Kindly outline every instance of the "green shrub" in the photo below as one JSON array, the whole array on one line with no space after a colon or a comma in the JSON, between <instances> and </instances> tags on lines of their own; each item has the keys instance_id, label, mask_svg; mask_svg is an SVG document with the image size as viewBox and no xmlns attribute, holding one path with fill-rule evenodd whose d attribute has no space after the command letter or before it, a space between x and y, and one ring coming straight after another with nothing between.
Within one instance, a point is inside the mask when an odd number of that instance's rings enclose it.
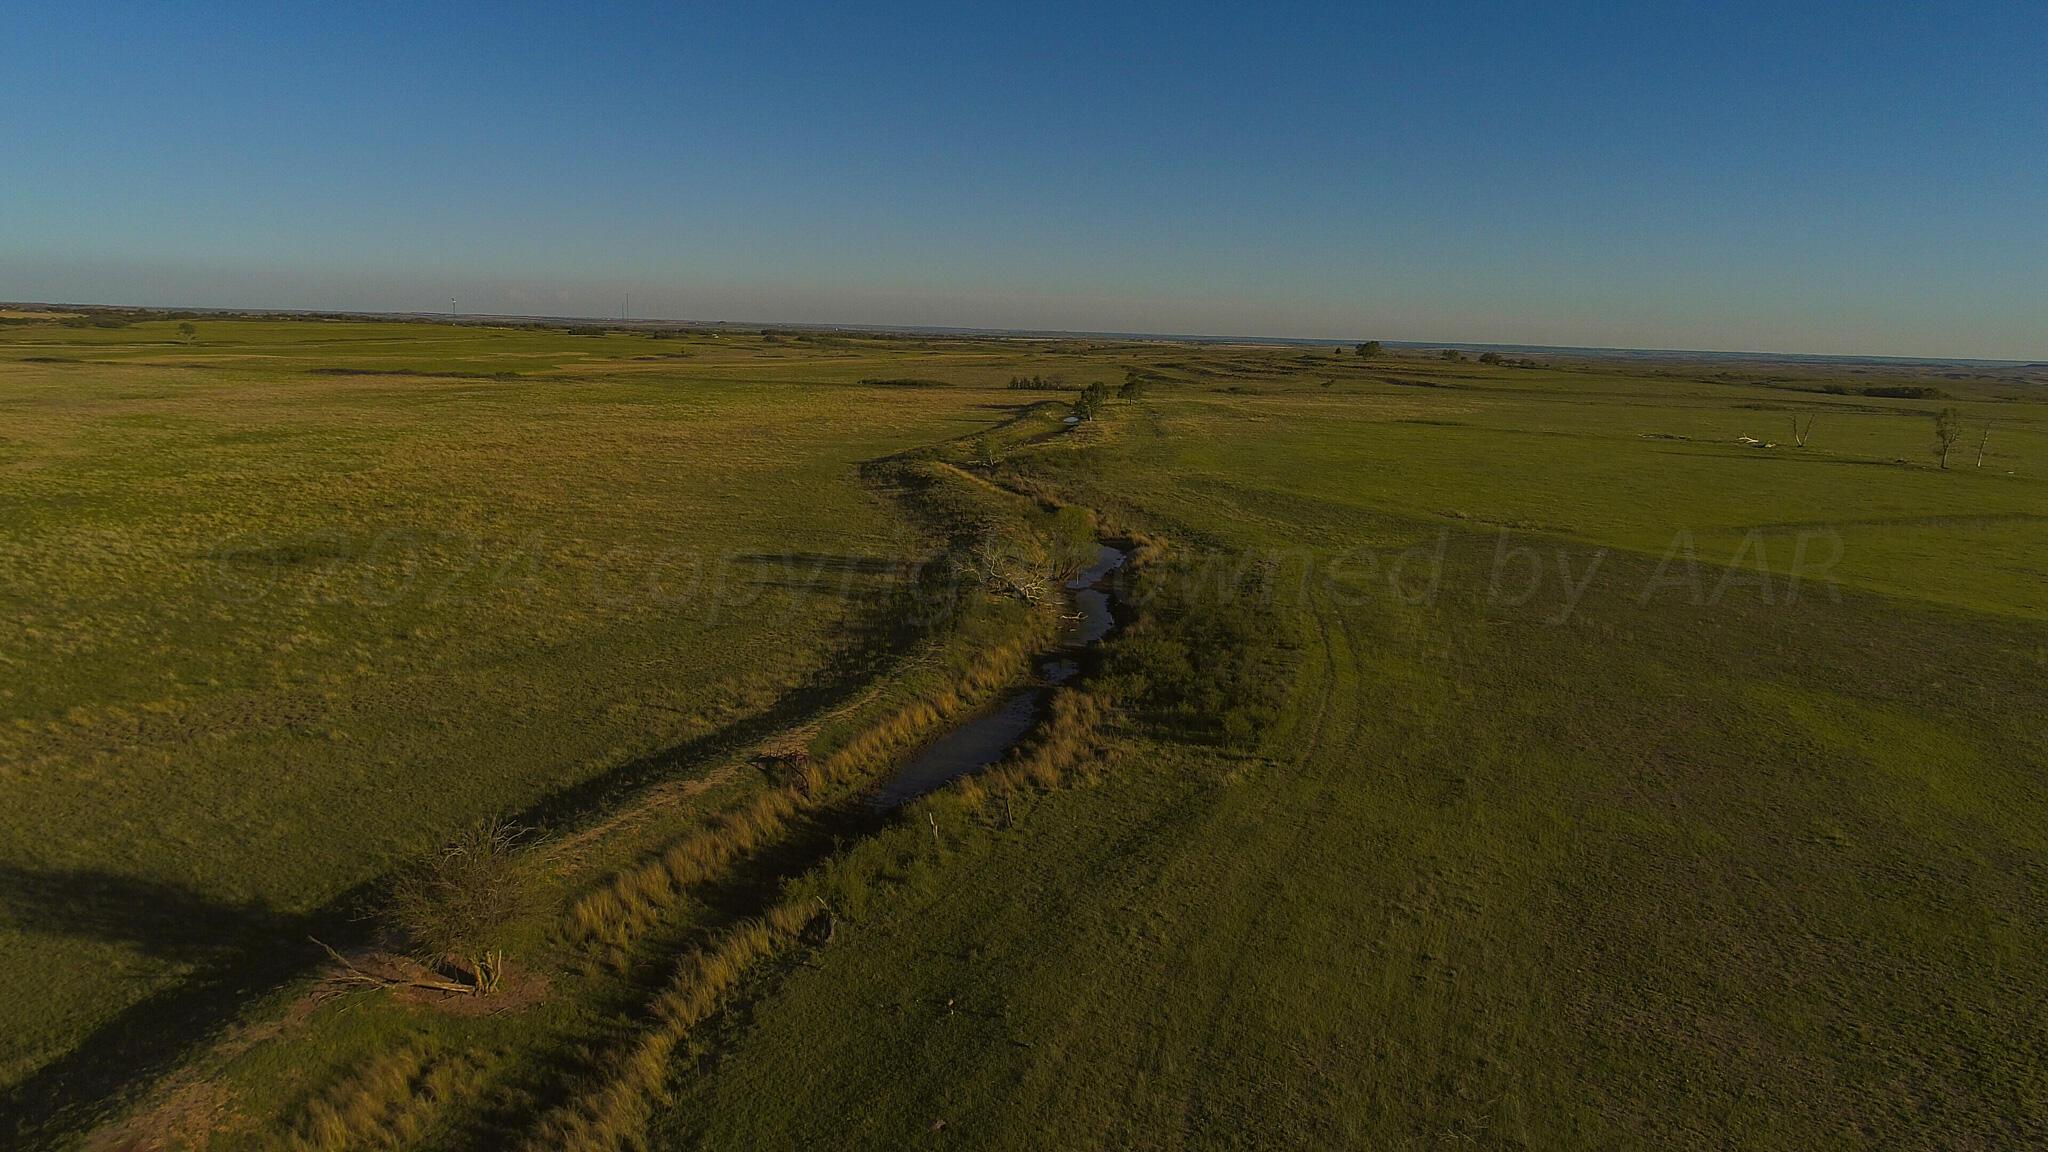
<instances>
[{"instance_id":1,"label":"green shrub","mask_svg":"<svg viewBox=\"0 0 2048 1152\"><path fill-rule=\"evenodd\" d=\"M1280 714L1298 659L1298 648L1282 618L1272 608L1263 579L1248 583L1214 582L1201 566L1186 562L1153 565L1126 591L1147 607L1145 617L1108 648L1103 688L1131 707L1143 720L1168 728L1178 737L1239 748L1255 748Z\"/></svg>"}]
</instances>

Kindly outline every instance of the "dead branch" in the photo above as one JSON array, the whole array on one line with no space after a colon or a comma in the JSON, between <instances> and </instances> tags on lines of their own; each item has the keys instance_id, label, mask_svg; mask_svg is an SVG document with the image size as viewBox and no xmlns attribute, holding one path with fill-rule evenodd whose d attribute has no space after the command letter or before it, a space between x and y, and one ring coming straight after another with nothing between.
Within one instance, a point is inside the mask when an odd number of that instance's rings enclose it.
<instances>
[{"instance_id":1,"label":"dead branch","mask_svg":"<svg viewBox=\"0 0 2048 1152\"><path fill-rule=\"evenodd\" d=\"M478 994L475 987L448 981L401 979L382 976L364 970L330 946L310 935L310 940L322 949L344 970L337 978L342 982L386 989L407 987L469 995Z\"/></svg>"}]
</instances>

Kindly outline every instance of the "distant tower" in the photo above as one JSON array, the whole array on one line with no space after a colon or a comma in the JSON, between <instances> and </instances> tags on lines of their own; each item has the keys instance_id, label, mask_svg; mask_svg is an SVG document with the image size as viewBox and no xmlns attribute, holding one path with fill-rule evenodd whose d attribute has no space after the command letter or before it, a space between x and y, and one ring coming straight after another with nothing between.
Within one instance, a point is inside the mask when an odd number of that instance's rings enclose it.
<instances>
[{"instance_id":1,"label":"distant tower","mask_svg":"<svg viewBox=\"0 0 2048 1152\"><path fill-rule=\"evenodd\" d=\"M452 320L456 315L456 298L451 296L449 307L449 315Z\"/></svg>"}]
</instances>

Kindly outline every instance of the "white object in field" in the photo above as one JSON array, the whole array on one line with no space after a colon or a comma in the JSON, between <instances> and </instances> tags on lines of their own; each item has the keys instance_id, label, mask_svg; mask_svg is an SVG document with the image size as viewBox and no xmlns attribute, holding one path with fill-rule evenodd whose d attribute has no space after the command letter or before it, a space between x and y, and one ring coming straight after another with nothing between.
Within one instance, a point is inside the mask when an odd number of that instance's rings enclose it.
<instances>
[{"instance_id":1,"label":"white object in field","mask_svg":"<svg viewBox=\"0 0 2048 1152\"><path fill-rule=\"evenodd\" d=\"M1063 423L1070 425L1075 425L1080 422L1080 418L1077 416L1068 416L1063 419Z\"/></svg>"}]
</instances>

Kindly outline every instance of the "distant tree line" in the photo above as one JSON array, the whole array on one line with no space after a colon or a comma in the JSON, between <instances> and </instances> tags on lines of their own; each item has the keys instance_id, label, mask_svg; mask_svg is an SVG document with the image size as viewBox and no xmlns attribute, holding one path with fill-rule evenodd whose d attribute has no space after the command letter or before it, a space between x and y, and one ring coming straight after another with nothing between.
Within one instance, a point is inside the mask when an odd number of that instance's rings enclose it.
<instances>
[{"instance_id":1,"label":"distant tree line","mask_svg":"<svg viewBox=\"0 0 2048 1152\"><path fill-rule=\"evenodd\" d=\"M1853 387L1831 382L1820 389L1823 393L1834 395L1856 395L1875 398L1910 399L1919 400L1935 400L1948 398L1948 393L1938 387L1897 385L1863 386Z\"/></svg>"}]
</instances>

